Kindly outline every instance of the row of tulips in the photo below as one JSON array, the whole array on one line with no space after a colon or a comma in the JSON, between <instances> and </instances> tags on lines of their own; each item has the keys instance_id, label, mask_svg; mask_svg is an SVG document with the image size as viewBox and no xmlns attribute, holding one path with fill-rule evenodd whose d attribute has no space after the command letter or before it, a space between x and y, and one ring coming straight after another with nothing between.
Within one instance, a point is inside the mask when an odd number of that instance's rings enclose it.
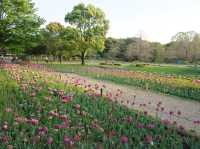
<instances>
[{"instance_id":1,"label":"row of tulips","mask_svg":"<svg viewBox=\"0 0 200 149\"><path fill-rule=\"evenodd\" d=\"M100 96L94 92L99 85L92 86L85 84L85 87L80 87L80 82L77 80L73 81L71 80L64 82L58 78L48 76L43 72L38 72L27 68L14 65L4 65L2 70L0 72L0 93L3 100L0 101L1 110L0 108L0 124L1 128L0 135L0 142L1 148L80 148L112 149L137 148L200 148L200 139L198 138L187 135L184 130L177 130L167 123L161 122L148 116L146 114L130 110L106 98ZM119 95L121 92L119 89Z\"/></svg>"},{"instance_id":2,"label":"row of tulips","mask_svg":"<svg viewBox=\"0 0 200 149\"><path fill-rule=\"evenodd\" d=\"M83 75L89 76L98 79L107 80L122 84L124 84L136 86L141 88L146 89L157 91L163 93L177 96L195 100L200 101L200 80L193 80L193 78L189 78L174 76L164 76L162 75L143 72L137 72L124 70L116 69L112 69L93 67L84 67L83 69L79 70L73 69L74 72ZM59 67L58 69L56 68L59 72ZM54 68L56 67L52 67L50 68Z\"/></svg>"}]
</instances>

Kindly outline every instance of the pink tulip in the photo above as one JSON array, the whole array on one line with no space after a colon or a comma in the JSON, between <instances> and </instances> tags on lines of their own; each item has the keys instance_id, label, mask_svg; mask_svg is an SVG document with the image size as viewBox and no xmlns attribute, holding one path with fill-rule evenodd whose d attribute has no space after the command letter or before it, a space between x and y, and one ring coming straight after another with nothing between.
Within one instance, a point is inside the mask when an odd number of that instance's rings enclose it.
<instances>
[{"instance_id":1,"label":"pink tulip","mask_svg":"<svg viewBox=\"0 0 200 149\"><path fill-rule=\"evenodd\" d=\"M128 137L123 135L123 136L120 137L120 140L122 144L127 144L128 142Z\"/></svg>"},{"instance_id":2,"label":"pink tulip","mask_svg":"<svg viewBox=\"0 0 200 149\"><path fill-rule=\"evenodd\" d=\"M145 142L149 144L152 144L153 142L153 140L152 136L148 135L145 137Z\"/></svg>"},{"instance_id":3,"label":"pink tulip","mask_svg":"<svg viewBox=\"0 0 200 149\"><path fill-rule=\"evenodd\" d=\"M50 145L53 143L53 138L52 137L48 137L48 138L47 142L49 146Z\"/></svg>"}]
</instances>

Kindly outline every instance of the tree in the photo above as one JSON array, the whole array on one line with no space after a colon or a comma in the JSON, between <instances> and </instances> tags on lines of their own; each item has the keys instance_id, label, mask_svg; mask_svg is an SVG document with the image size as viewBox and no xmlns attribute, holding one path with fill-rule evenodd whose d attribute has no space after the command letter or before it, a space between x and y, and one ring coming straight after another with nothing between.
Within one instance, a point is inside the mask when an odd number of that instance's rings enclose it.
<instances>
[{"instance_id":1,"label":"tree","mask_svg":"<svg viewBox=\"0 0 200 149\"><path fill-rule=\"evenodd\" d=\"M29 48L33 46L37 43L37 37L39 36L40 26L40 25L44 23L44 20L40 18L40 17L36 15L36 10L34 7L34 3L30 0L1 0L0 3L0 49L4 49L6 48L10 50L10 52L21 52L25 50L27 48Z\"/></svg>"},{"instance_id":2,"label":"tree","mask_svg":"<svg viewBox=\"0 0 200 149\"><path fill-rule=\"evenodd\" d=\"M152 60L153 62L157 62L160 63L164 61L164 53L165 55L164 50L164 46L160 43L156 42L152 42L151 45L152 50L153 54Z\"/></svg>"},{"instance_id":3,"label":"tree","mask_svg":"<svg viewBox=\"0 0 200 149\"><path fill-rule=\"evenodd\" d=\"M91 51L95 51L102 50L104 49L104 45L107 29L108 31L108 20L106 20L104 12L100 9L90 4L85 6L82 2L81 4L76 5L71 12L66 15L65 18L66 23L68 23L77 30L76 44L78 45L78 52L81 58L81 62L84 66L85 62L85 58L87 54Z\"/></svg>"},{"instance_id":4,"label":"tree","mask_svg":"<svg viewBox=\"0 0 200 149\"><path fill-rule=\"evenodd\" d=\"M175 46L176 45L175 49L177 52L177 57L178 57L183 60L187 60L190 61L190 56L189 56L191 52L191 43L196 35L197 35L197 33L193 31L188 31L190 32L180 32L176 34L176 35L172 37L172 43L173 41Z\"/></svg>"},{"instance_id":5,"label":"tree","mask_svg":"<svg viewBox=\"0 0 200 149\"><path fill-rule=\"evenodd\" d=\"M131 41L126 44L127 46L126 50L124 51L126 55L127 60L131 61L135 60L139 60L148 62L152 61L153 57L153 49L151 47L151 43L145 40L143 40L140 38L132 38L132 40L128 39Z\"/></svg>"},{"instance_id":6,"label":"tree","mask_svg":"<svg viewBox=\"0 0 200 149\"><path fill-rule=\"evenodd\" d=\"M60 33L64 30L64 26L61 24L57 22L53 22L49 23L46 27L47 31L51 32L52 34L59 35L59 33Z\"/></svg>"},{"instance_id":7,"label":"tree","mask_svg":"<svg viewBox=\"0 0 200 149\"><path fill-rule=\"evenodd\" d=\"M61 24L57 22L52 22L45 26L47 27L42 31L42 39L44 44L47 48L47 53L54 56L54 57L57 56L59 57L60 64L62 61L62 57L64 48L63 47L63 43L61 37L61 33L63 32L64 28L65 27Z\"/></svg>"},{"instance_id":8,"label":"tree","mask_svg":"<svg viewBox=\"0 0 200 149\"><path fill-rule=\"evenodd\" d=\"M199 59L200 61L200 36L198 33L193 39L191 43L191 55L190 53L191 62L195 63L196 66L196 63Z\"/></svg>"},{"instance_id":9,"label":"tree","mask_svg":"<svg viewBox=\"0 0 200 149\"><path fill-rule=\"evenodd\" d=\"M76 44L75 40L74 40L77 35L77 34L76 30L70 27L66 27L66 28L61 24L57 22L50 22L42 32L42 36L43 38L42 40L44 44L47 48L47 53L54 56L54 59L56 55L59 59L60 63L62 63L63 56L64 57L69 58L72 54L72 49L76 49Z\"/></svg>"},{"instance_id":10,"label":"tree","mask_svg":"<svg viewBox=\"0 0 200 149\"><path fill-rule=\"evenodd\" d=\"M118 53L119 46L119 42L118 41L120 40L112 38L107 38L105 41L105 47L103 51L102 52L103 57L106 58L111 59L115 59Z\"/></svg>"},{"instance_id":11,"label":"tree","mask_svg":"<svg viewBox=\"0 0 200 149\"><path fill-rule=\"evenodd\" d=\"M192 41L197 34L195 31L189 31L187 32L179 32L175 35L173 36L171 40L174 41L178 42L185 41Z\"/></svg>"}]
</instances>

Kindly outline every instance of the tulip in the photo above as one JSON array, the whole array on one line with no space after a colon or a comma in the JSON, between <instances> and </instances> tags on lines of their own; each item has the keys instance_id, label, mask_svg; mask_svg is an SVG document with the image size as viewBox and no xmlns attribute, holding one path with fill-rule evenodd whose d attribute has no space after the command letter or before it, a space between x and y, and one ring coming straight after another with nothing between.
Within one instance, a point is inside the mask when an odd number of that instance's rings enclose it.
<instances>
[{"instance_id":1,"label":"tulip","mask_svg":"<svg viewBox=\"0 0 200 149\"><path fill-rule=\"evenodd\" d=\"M149 144L152 144L153 146L153 140L152 136L148 135L145 137L145 142Z\"/></svg>"},{"instance_id":2,"label":"tulip","mask_svg":"<svg viewBox=\"0 0 200 149\"><path fill-rule=\"evenodd\" d=\"M65 145L73 146L72 145L74 144L73 140L66 135L64 135L64 139L63 140Z\"/></svg>"},{"instance_id":3,"label":"tulip","mask_svg":"<svg viewBox=\"0 0 200 149\"><path fill-rule=\"evenodd\" d=\"M33 125L38 125L39 124L39 120L32 118L29 120L27 121L29 122Z\"/></svg>"},{"instance_id":4,"label":"tulip","mask_svg":"<svg viewBox=\"0 0 200 149\"><path fill-rule=\"evenodd\" d=\"M80 104L77 104L74 106L76 110L80 110L81 107Z\"/></svg>"},{"instance_id":5,"label":"tulip","mask_svg":"<svg viewBox=\"0 0 200 149\"><path fill-rule=\"evenodd\" d=\"M75 135L74 138L75 141L80 141L81 139L81 135L79 133Z\"/></svg>"},{"instance_id":6,"label":"tulip","mask_svg":"<svg viewBox=\"0 0 200 149\"><path fill-rule=\"evenodd\" d=\"M6 131L8 130L8 123L6 122L5 121L2 127L3 130Z\"/></svg>"},{"instance_id":7,"label":"tulip","mask_svg":"<svg viewBox=\"0 0 200 149\"><path fill-rule=\"evenodd\" d=\"M52 137L48 137L48 138L47 142L49 146L50 145L53 143L53 138Z\"/></svg>"},{"instance_id":8,"label":"tulip","mask_svg":"<svg viewBox=\"0 0 200 149\"><path fill-rule=\"evenodd\" d=\"M128 137L123 135L123 136L120 137L120 140L122 144L127 144L128 142Z\"/></svg>"}]
</instances>

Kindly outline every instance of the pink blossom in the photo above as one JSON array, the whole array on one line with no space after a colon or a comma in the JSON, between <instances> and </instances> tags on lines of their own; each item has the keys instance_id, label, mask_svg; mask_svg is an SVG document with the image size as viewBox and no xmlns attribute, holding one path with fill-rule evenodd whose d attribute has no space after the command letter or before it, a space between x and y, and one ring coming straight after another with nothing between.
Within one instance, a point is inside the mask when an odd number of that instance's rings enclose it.
<instances>
[{"instance_id":1,"label":"pink blossom","mask_svg":"<svg viewBox=\"0 0 200 149\"><path fill-rule=\"evenodd\" d=\"M194 119L193 124L200 124L200 120L195 120Z\"/></svg>"},{"instance_id":2,"label":"pink blossom","mask_svg":"<svg viewBox=\"0 0 200 149\"><path fill-rule=\"evenodd\" d=\"M38 125L39 124L39 120L32 118L29 120L27 121L33 125Z\"/></svg>"},{"instance_id":3,"label":"pink blossom","mask_svg":"<svg viewBox=\"0 0 200 149\"><path fill-rule=\"evenodd\" d=\"M74 106L76 110L80 110L81 107L80 104L77 104Z\"/></svg>"},{"instance_id":4,"label":"pink blossom","mask_svg":"<svg viewBox=\"0 0 200 149\"><path fill-rule=\"evenodd\" d=\"M123 135L123 136L120 137L120 140L122 144L127 144L128 142L128 137Z\"/></svg>"},{"instance_id":5,"label":"pink blossom","mask_svg":"<svg viewBox=\"0 0 200 149\"><path fill-rule=\"evenodd\" d=\"M60 119L64 121L66 121L68 119L67 115L60 115L59 118Z\"/></svg>"},{"instance_id":6,"label":"pink blossom","mask_svg":"<svg viewBox=\"0 0 200 149\"><path fill-rule=\"evenodd\" d=\"M81 139L81 135L79 133L75 135L74 138L75 141L80 141Z\"/></svg>"},{"instance_id":7,"label":"pink blossom","mask_svg":"<svg viewBox=\"0 0 200 149\"><path fill-rule=\"evenodd\" d=\"M37 96L36 95L35 91L34 93L33 91L30 96L33 97Z\"/></svg>"},{"instance_id":8,"label":"pink blossom","mask_svg":"<svg viewBox=\"0 0 200 149\"><path fill-rule=\"evenodd\" d=\"M50 145L53 143L53 138L52 137L48 137L48 138L47 142L49 146Z\"/></svg>"},{"instance_id":9,"label":"pink blossom","mask_svg":"<svg viewBox=\"0 0 200 149\"><path fill-rule=\"evenodd\" d=\"M62 96L62 101L63 103L67 103L71 102L71 101L73 97L71 96Z\"/></svg>"},{"instance_id":10,"label":"pink blossom","mask_svg":"<svg viewBox=\"0 0 200 149\"><path fill-rule=\"evenodd\" d=\"M8 130L8 123L6 122L5 121L2 127L3 130L6 131Z\"/></svg>"},{"instance_id":11,"label":"pink blossom","mask_svg":"<svg viewBox=\"0 0 200 149\"><path fill-rule=\"evenodd\" d=\"M67 145L72 146L74 143L72 139L66 135L64 135L64 139L63 140L65 145Z\"/></svg>"},{"instance_id":12,"label":"pink blossom","mask_svg":"<svg viewBox=\"0 0 200 149\"><path fill-rule=\"evenodd\" d=\"M1 142L6 143L8 143L9 139L9 137L5 135L0 138Z\"/></svg>"},{"instance_id":13,"label":"pink blossom","mask_svg":"<svg viewBox=\"0 0 200 149\"><path fill-rule=\"evenodd\" d=\"M156 128L155 127L155 125L153 124L149 124L148 123L147 128L152 129Z\"/></svg>"},{"instance_id":14,"label":"pink blossom","mask_svg":"<svg viewBox=\"0 0 200 149\"><path fill-rule=\"evenodd\" d=\"M61 129L62 127L62 125L54 125L54 128L57 129Z\"/></svg>"},{"instance_id":15,"label":"pink blossom","mask_svg":"<svg viewBox=\"0 0 200 149\"><path fill-rule=\"evenodd\" d=\"M133 120L134 119L130 116L128 116L127 119L127 123L129 123L130 124Z\"/></svg>"},{"instance_id":16,"label":"pink blossom","mask_svg":"<svg viewBox=\"0 0 200 149\"><path fill-rule=\"evenodd\" d=\"M151 144L153 143L153 139L152 136L148 135L145 137L145 142Z\"/></svg>"},{"instance_id":17,"label":"pink blossom","mask_svg":"<svg viewBox=\"0 0 200 149\"><path fill-rule=\"evenodd\" d=\"M144 128L144 125L142 123L138 123L137 126L137 128Z\"/></svg>"},{"instance_id":18,"label":"pink blossom","mask_svg":"<svg viewBox=\"0 0 200 149\"><path fill-rule=\"evenodd\" d=\"M110 139L111 138L115 136L116 136L116 131L112 130L109 134Z\"/></svg>"},{"instance_id":19,"label":"pink blossom","mask_svg":"<svg viewBox=\"0 0 200 149\"><path fill-rule=\"evenodd\" d=\"M160 121L165 125L170 125L172 123L168 120L167 119Z\"/></svg>"},{"instance_id":20,"label":"pink blossom","mask_svg":"<svg viewBox=\"0 0 200 149\"><path fill-rule=\"evenodd\" d=\"M51 111L48 113L50 116L58 117L59 115L57 112Z\"/></svg>"},{"instance_id":21,"label":"pink blossom","mask_svg":"<svg viewBox=\"0 0 200 149\"><path fill-rule=\"evenodd\" d=\"M44 136L46 133L47 135L48 129L45 125L45 127L39 127L38 129L38 133L40 136Z\"/></svg>"}]
</instances>

